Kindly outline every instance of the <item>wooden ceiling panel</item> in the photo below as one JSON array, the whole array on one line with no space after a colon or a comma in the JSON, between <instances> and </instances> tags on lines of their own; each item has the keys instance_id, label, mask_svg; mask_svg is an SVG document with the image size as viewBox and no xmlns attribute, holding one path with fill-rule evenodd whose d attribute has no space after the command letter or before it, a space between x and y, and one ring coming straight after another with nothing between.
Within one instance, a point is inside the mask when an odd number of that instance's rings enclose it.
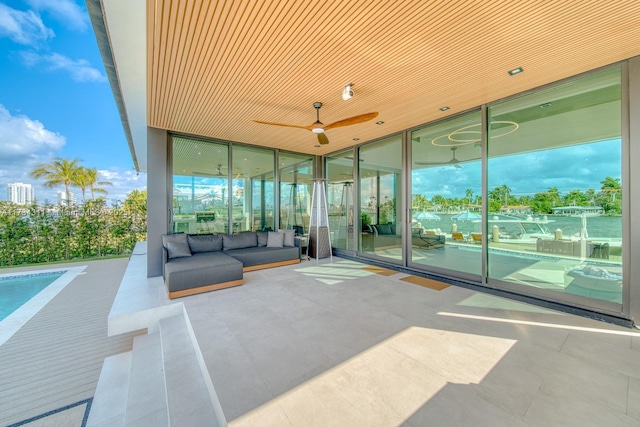
<instances>
[{"instance_id":1,"label":"wooden ceiling panel","mask_svg":"<svg viewBox=\"0 0 640 427\"><path fill-rule=\"evenodd\" d=\"M529 89L640 54L640 1L571 0L563 2L518 2L499 0L456 2L427 2L420 0L365 2L357 0L274 0L265 2L243 1L149 0L148 125L178 132L314 154L323 154L419 125ZM324 124L376 110L384 124L379 126L373 121L327 131L330 144L316 148L318 138L309 131L254 123L253 119L306 126L315 122L314 101L325 103L319 114ZM340 99L343 86L354 82L355 97L347 101ZM506 71L521 65L526 72L510 78ZM452 109L444 113L438 109L446 105Z\"/></svg>"}]
</instances>

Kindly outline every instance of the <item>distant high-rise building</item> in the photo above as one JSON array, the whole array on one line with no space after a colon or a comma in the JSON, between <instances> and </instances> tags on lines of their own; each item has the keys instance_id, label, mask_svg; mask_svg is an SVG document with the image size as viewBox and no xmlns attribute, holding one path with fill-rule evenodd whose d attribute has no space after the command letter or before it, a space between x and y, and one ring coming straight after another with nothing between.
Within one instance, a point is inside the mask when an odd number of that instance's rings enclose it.
<instances>
[{"instance_id":1,"label":"distant high-rise building","mask_svg":"<svg viewBox=\"0 0 640 427\"><path fill-rule=\"evenodd\" d=\"M56 204L66 206L67 204L67 195L65 191L58 191L57 194L57 199L58 203ZM71 205L74 205L76 202L76 197L74 193L69 193L69 194L71 201Z\"/></svg>"},{"instance_id":2,"label":"distant high-rise building","mask_svg":"<svg viewBox=\"0 0 640 427\"><path fill-rule=\"evenodd\" d=\"M35 193L33 188L31 184L17 183L8 183L7 186L7 199L14 203L22 205L26 205L31 204L35 201Z\"/></svg>"}]
</instances>

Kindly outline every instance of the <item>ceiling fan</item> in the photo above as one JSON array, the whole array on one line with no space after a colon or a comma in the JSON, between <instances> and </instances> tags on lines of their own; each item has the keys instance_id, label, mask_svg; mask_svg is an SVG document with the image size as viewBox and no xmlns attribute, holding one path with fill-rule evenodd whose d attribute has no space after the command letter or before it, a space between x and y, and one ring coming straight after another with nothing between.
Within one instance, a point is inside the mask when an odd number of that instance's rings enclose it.
<instances>
[{"instance_id":1,"label":"ceiling fan","mask_svg":"<svg viewBox=\"0 0 640 427\"><path fill-rule=\"evenodd\" d=\"M377 116L379 112L374 112L360 115L341 120L327 125L324 125L319 119L319 111L323 104L320 102L314 102L313 106L316 110L317 116L316 122L308 126L303 126L279 123L256 120L253 122L265 124L288 127L300 128L310 130L314 133L317 134L318 142L323 145L329 143L327 136L324 134L325 130L357 124L371 120Z\"/></svg>"},{"instance_id":2,"label":"ceiling fan","mask_svg":"<svg viewBox=\"0 0 640 427\"><path fill-rule=\"evenodd\" d=\"M452 159L446 162L415 162L416 165L434 166L437 165L441 166L444 165L452 165L456 168L461 168L460 162L461 161L456 158L456 153L457 147L451 147L451 150L453 154Z\"/></svg>"}]
</instances>

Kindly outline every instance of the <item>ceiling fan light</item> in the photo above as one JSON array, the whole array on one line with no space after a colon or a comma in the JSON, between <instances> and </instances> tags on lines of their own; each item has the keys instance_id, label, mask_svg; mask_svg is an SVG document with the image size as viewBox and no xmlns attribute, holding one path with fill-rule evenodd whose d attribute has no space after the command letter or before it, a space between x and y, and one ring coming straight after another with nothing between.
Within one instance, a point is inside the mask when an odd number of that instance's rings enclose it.
<instances>
[{"instance_id":1,"label":"ceiling fan light","mask_svg":"<svg viewBox=\"0 0 640 427\"><path fill-rule=\"evenodd\" d=\"M316 134L324 133L324 129L322 127L318 126L312 128L312 132Z\"/></svg>"}]
</instances>

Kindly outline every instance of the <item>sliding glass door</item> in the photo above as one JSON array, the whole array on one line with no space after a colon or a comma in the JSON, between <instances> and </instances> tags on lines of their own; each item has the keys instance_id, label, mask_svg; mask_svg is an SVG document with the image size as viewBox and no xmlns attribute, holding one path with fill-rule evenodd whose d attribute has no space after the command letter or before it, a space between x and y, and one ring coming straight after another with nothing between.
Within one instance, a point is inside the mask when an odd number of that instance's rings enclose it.
<instances>
[{"instance_id":1,"label":"sliding glass door","mask_svg":"<svg viewBox=\"0 0 640 427\"><path fill-rule=\"evenodd\" d=\"M488 237L488 277L493 285L521 292L537 294L591 306L596 301L620 304L622 300L622 201L621 70L615 67L490 106L488 110Z\"/></svg>"},{"instance_id":2,"label":"sliding glass door","mask_svg":"<svg viewBox=\"0 0 640 427\"><path fill-rule=\"evenodd\" d=\"M424 127L411 133L411 214L410 263L413 267L466 277L470 275L478 279L482 271L482 211L481 150L482 136L481 115L479 110Z\"/></svg>"},{"instance_id":3,"label":"sliding glass door","mask_svg":"<svg viewBox=\"0 0 640 427\"><path fill-rule=\"evenodd\" d=\"M377 142L360 147L358 159L358 171L360 195L359 234L359 251L365 254L385 258L387 262L402 263L402 235L403 227L401 210L402 204L402 140L401 136L394 136Z\"/></svg>"}]
</instances>

